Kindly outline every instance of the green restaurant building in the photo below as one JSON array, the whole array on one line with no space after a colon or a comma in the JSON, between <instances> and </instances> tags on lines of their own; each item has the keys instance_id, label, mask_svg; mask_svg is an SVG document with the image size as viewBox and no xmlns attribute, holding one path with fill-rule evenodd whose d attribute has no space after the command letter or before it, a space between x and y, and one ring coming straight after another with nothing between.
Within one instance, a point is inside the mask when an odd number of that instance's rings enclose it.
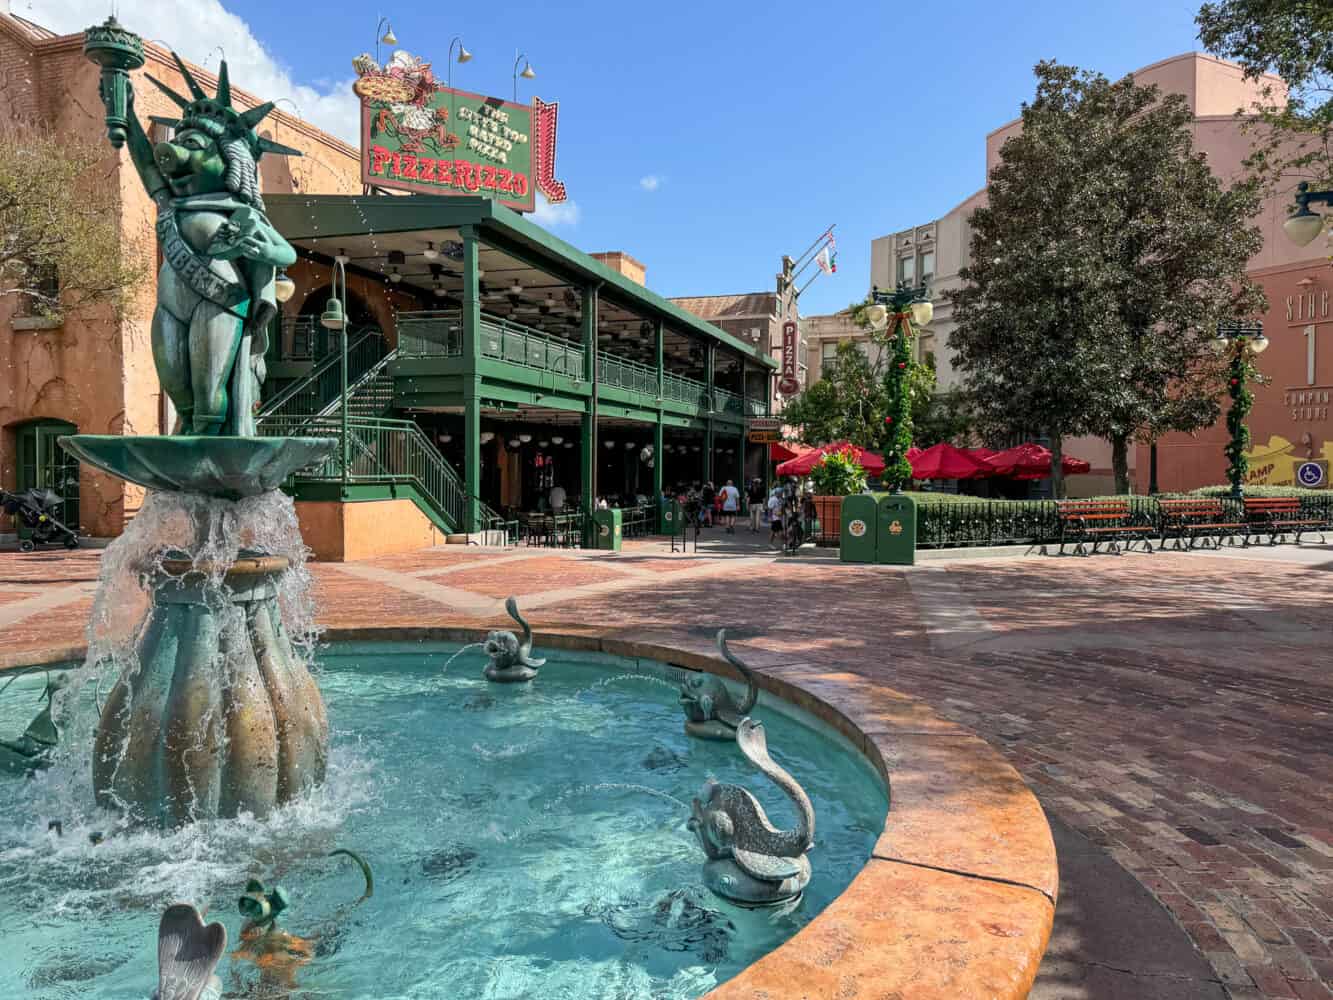
<instances>
[{"instance_id":1,"label":"green restaurant building","mask_svg":"<svg viewBox=\"0 0 1333 1000\"><path fill-rule=\"evenodd\" d=\"M663 488L763 475L766 445L747 445L747 422L768 414L775 363L762 346L737 339L487 197L287 195L267 197L268 216L300 254L289 274L296 287L267 348L268 377L259 420L261 433L336 436L342 445L325 466L303 473L292 487L299 504L355 504L408 499L441 534L477 536L543 507L553 486L562 486L571 509L591 510L602 499L613 507L637 507L652 528Z\"/></svg>"}]
</instances>

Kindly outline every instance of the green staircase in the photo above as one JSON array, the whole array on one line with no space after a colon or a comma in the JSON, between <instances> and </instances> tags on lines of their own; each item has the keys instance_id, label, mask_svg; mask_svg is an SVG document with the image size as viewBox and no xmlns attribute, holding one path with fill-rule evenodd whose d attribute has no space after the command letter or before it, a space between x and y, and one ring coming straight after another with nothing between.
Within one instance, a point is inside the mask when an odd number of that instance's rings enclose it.
<instances>
[{"instance_id":1,"label":"green staircase","mask_svg":"<svg viewBox=\"0 0 1333 1000\"><path fill-rule=\"evenodd\" d=\"M321 465L295 473L289 485L296 495L311 498L365 496L409 498L441 531L451 535L465 530L469 494L464 481L415 422L385 416L392 408L394 384L389 368L398 352L386 351L379 331L366 331L349 343L347 445L343 447L343 422L340 410L341 362L337 354L320 362L308 376L283 390L261 409L256 421L260 435L333 437L340 445ZM479 523L476 529L508 543L517 529L478 499Z\"/></svg>"}]
</instances>

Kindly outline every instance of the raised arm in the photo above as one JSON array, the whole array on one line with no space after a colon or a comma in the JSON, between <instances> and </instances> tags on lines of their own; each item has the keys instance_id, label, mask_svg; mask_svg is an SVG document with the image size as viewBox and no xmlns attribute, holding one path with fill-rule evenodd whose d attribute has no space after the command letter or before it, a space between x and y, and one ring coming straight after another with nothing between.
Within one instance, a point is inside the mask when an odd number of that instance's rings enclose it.
<instances>
[{"instance_id":1,"label":"raised arm","mask_svg":"<svg viewBox=\"0 0 1333 1000\"><path fill-rule=\"evenodd\" d=\"M129 107L127 137L127 143L131 158L149 195L156 200L161 195L169 194L168 184L156 165L152 143L142 127L134 108L132 87L129 92Z\"/></svg>"}]
</instances>

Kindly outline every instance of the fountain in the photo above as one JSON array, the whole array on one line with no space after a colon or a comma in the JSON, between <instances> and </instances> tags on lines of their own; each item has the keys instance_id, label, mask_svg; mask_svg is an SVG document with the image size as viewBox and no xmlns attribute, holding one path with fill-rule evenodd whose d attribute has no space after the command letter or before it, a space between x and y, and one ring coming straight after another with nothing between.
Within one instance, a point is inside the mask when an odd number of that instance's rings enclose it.
<instances>
[{"instance_id":1,"label":"fountain","mask_svg":"<svg viewBox=\"0 0 1333 1000\"><path fill-rule=\"evenodd\" d=\"M698 738L729 741L735 739L739 724L755 707L758 697L757 681L750 668L731 652L726 643L726 629L717 632L716 640L719 651L724 658L738 669L747 682L747 694L738 704L721 678L711 674L702 674L690 678L682 685L679 700L686 717L685 732Z\"/></svg>"},{"instance_id":2,"label":"fountain","mask_svg":"<svg viewBox=\"0 0 1333 1000\"><path fill-rule=\"evenodd\" d=\"M719 896L748 906L768 906L799 899L811 877L811 867L806 853L813 844L815 817L811 801L800 785L769 756L763 725L747 718L739 723L735 739L744 756L785 792L797 807L798 825L790 830L775 829L755 796L742 786L709 780L693 803L690 829L695 832L709 859L704 866L705 883Z\"/></svg>"},{"instance_id":3,"label":"fountain","mask_svg":"<svg viewBox=\"0 0 1333 1000\"><path fill-rule=\"evenodd\" d=\"M521 641L510 631L490 631L483 645L490 659L484 673L488 680L501 683L510 683L530 681L537 676L538 669L547 661L532 658L533 634L530 626L518 611L516 599L512 595L506 599L505 608L510 615L523 629L523 637Z\"/></svg>"},{"instance_id":4,"label":"fountain","mask_svg":"<svg viewBox=\"0 0 1333 1000\"><path fill-rule=\"evenodd\" d=\"M99 719L94 745L93 784L97 803L169 828L200 819L267 813L323 779L328 733L322 697L286 630L277 599L280 578L291 568L289 556L261 549L233 549L214 534L221 523L245 536L263 535L265 527L244 521L263 505L237 503L275 491L291 473L325 457L337 443L333 439L257 437L254 416L264 371L268 324L278 310L274 278L296 255L265 217L256 162L264 153L300 154L256 134L255 127L273 107L270 102L242 112L233 109L226 62L220 65L216 94L206 95L179 57L174 57L191 95L187 98L149 77L180 109L180 118L156 120L175 130L171 139L153 145L137 118L128 70L143 64L142 41L112 19L87 31L84 53L102 68L102 93L112 145L124 145L158 211L157 232L163 255L152 327L152 352L159 380L180 416L170 436L73 436L60 439L64 448L94 467L150 489L146 505L174 505L193 519L193 539L157 550L140 570L152 607Z\"/></svg>"}]
</instances>

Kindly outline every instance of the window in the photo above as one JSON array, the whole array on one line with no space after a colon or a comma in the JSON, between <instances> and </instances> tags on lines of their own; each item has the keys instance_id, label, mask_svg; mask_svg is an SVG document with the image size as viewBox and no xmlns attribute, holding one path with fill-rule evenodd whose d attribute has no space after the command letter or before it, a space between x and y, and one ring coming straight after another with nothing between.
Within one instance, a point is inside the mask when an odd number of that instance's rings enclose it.
<instances>
[{"instance_id":1,"label":"window","mask_svg":"<svg viewBox=\"0 0 1333 1000\"><path fill-rule=\"evenodd\" d=\"M821 344L821 364L827 364L836 358L837 347L838 345L836 341L823 341Z\"/></svg>"},{"instance_id":2,"label":"window","mask_svg":"<svg viewBox=\"0 0 1333 1000\"><path fill-rule=\"evenodd\" d=\"M899 257L897 279L898 283L914 284L916 279L915 258L911 256Z\"/></svg>"},{"instance_id":3,"label":"window","mask_svg":"<svg viewBox=\"0 0 1333 1000\"><path fill-rule=\"evenodd\" d=\"M21 310L23 315L29 317L47 316L58 311L58 303L49 300L58 300L60 284L55 263L43 261L34 265L27 278L28 286L45 298L39 298L25 294L21 295L22 301Z\"/></svg>"},{"instance_id":4,"label":"window","mask_svg":"<svg viewBox=\"0 0 1333 1000\"><path fill-rule=\"evenodd\" d=\"M921 282L926 283L931 282L934 276L935 268L935 254L933 250L922 252L920 260Z\"/></svg>"}]
</instances>

